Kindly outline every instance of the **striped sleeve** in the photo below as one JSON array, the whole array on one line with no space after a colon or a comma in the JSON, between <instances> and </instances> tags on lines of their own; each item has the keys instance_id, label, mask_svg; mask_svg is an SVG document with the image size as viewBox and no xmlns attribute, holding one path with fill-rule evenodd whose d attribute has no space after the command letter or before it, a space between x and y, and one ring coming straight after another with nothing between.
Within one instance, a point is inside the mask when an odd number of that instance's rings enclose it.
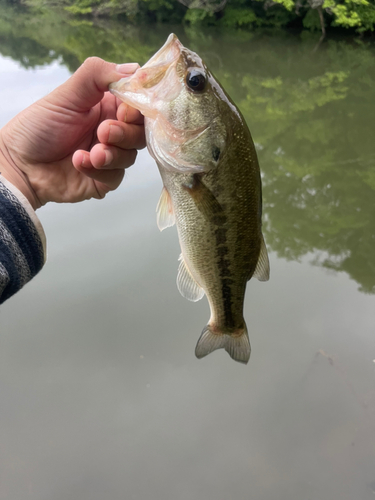
<instances>
[{"instance_id":1,"label":"striped sleeve","mask_svg":"<svg viewBox=\"0 0 375 500\"><path fill-rule=\"evenodd\" d=\"M44 264L46 253L46 247L44 231L36 215L28 201L18 189L0 175L0 304L18 291L40 271Z\"/></svg>"}]
</instances>

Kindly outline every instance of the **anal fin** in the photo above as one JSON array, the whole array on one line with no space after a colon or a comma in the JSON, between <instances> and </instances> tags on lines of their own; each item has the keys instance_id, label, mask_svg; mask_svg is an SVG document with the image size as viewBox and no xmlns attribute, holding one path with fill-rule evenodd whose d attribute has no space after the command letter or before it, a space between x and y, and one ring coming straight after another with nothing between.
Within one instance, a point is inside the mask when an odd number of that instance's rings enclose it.
<instances>
[{"instance_id":1,"label":"anal fin","mask_svg":"<svg viewBox=\"0 0 375 500\"><path fill-rule=\"evenodd\" d=\"M252 276L256 278L260 281L268 281L270 276L270 268L267 250L266 247L263 235L261 235L261 247L256 268Z\"/></svg>"}]
</instances>

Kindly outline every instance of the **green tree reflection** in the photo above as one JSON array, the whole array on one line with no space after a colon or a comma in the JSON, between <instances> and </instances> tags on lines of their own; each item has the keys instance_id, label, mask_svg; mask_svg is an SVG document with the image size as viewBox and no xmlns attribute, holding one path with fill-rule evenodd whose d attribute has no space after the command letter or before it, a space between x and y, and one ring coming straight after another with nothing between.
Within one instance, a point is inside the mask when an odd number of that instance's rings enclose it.
<instances>
[{"instance_id":1,"label":"green tree reflection","mask_svg":"<svg viewBox=\"0 0 375 500\"><path fill-rule=\"evenodd\" d=\"M339 271L344 271L358 282L361 291L375 294L375 157L373 123L375 112L375 85L374 46L360 42L347 42L331 40L314 50L317 40L310 35L298 39L287 35L269 36L264 33L239 33L178 27L177 33L182 41L202 56L244 114L257 145L263 174L265 226L268 247L287 259L298 259L307 254L312 254L314 263ZM143 29L107 21L103 24L72 21L62 15L57 16L46 11L31 19L28 13L18 13L0 3L0 53L12 57L26 67L48 64L55 59L73 70L88 56L95 55L117 62L134 61L145 62L165 40L170 28L165 26Z\"/></svg>"},{"instance_id":2,"label":"green tree reflection","mask_svg":"<svg viewBox=\"0 0 375 500\"><path fill-rule=\"evenodd\" d=\"M375 111L375 72L372 64L374 48L331 42L320 51L319 56L311 54L311 45L307 43L300 46L299 53L287 58L279 52L272 62L273 71L277 70L277 77L267 74L244 75L241 83L246 89L246 97L238 101L248 121L257 126L255 140L261 145L260 158L264 173L264 195L267 218L267 240L271 248L287 258L295 259L309 252L319 255L316 260L326 267L346 272L359 283L362 291L375 293L375 260L373 254L375 239L374 175L375 154L371 121Z\"/></svg>"}]
</instances>

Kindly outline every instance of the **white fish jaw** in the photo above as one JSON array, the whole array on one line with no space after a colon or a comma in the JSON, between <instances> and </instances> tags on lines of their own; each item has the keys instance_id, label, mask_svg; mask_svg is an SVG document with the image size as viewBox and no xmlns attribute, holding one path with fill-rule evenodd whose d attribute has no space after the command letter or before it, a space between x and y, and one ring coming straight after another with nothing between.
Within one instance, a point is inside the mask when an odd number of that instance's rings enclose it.
<instances>
[{"instance_id":1,"label":"white fish jaw","mask_svg":"<svg viewBox=\"0 0 375 500\"><path fill-rule=\"evenodd\" d=\"M149 118L155 119L158 113L158 103L171 101L177 97L181 91L182 83L176 72L176 66L181 54L182 45L175 34L171 34L163 46L148 62L129 77L123 78L117 82L110 84L109 88L110 92L124 102L137 109L145 116Z\"/></svg>"},{"instance_id":2,"label":"white fish jaw","mask_svg":"<svg viewBox=\"0 0 375 500\"><path fill-rule=\"evenodd\" d=\"M172 33L168 38L164 45L155 53L143 67L144 68L161 64L170 64L179 58L181 51L182 47L183 47L176 35Z\"/></svg>"}]
</instances>

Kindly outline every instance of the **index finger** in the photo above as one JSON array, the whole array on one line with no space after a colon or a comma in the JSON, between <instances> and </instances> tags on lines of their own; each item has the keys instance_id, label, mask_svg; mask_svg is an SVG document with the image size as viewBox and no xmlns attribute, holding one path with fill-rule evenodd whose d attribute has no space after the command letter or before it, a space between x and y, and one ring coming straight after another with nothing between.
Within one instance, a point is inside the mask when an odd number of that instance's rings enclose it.
<instances>
[{"instance_id":1,"label":"index finger","mask_svg":"<svg viewBox=\"0 0 375 500\"><path fill-rule=\"evenodd\" d=\"M134 108L123 102L118 106L116 116L118 121L128 123L139 125L143 125L144 121L144 118L140 111Z\"/></svg>"},{"instance_id":2,"label":"index finger","mask_svg":"<svg viewBox=\"0 0 375 500\"><path fill-rule=\"evenodd\" d=\"M140 66L136 63L126 64L119 66L114 63L107 62L97 57L91 57L86 60L69 79L45 98L55 104L62 105L68 109L72 109L75 111L87 111L100 101L103 97L105 92L108 91L108 86L111 82L119 80L126 74L130 75Z\"/></svg>"}]
</instances>

